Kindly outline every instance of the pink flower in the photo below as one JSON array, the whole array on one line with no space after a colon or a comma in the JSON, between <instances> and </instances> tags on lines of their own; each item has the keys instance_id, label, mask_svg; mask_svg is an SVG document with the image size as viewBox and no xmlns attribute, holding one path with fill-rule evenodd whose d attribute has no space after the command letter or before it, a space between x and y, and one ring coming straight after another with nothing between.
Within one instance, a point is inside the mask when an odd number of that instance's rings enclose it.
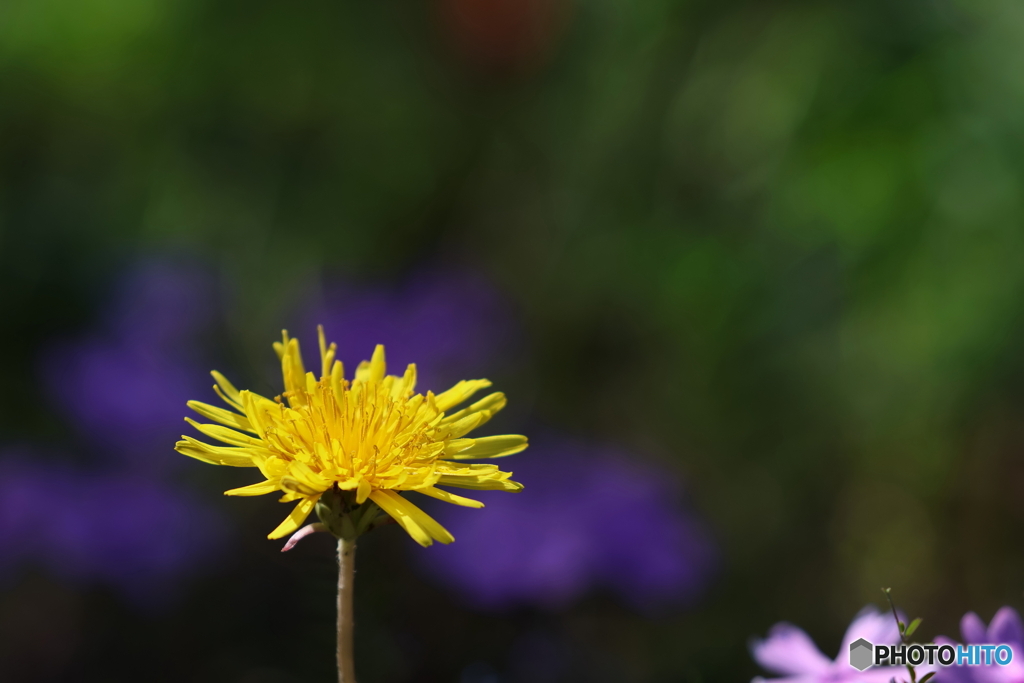
<instances>
[{"instance_id":1,"label":"pink flower","mask_svg":"<svg viewBox=\"0 0 1024 683\"><path fill-rule=\"evenodd\" d=\"M1012 608L1007 606L998 610L987 627L978 615L972 612L967 613L961 620L961 634L966 644L1007 644L1012 648L1013 658L1007 666L994 665L969 667L965 666L957 666L941 669L935 679L936 683L1024 683L1024 625L1019 614ZM935 642L956 645L952 640L940 636Z\"/></svg>"},{"instance_id":2,"label":"pink flower","mask_svg":"<svg viewBox=\"0 0 1024 683\"><path fill-rule=\"evenodd\" d=\"M783 677L768 680L773 683L889 683L892 678L903 680L909 678L906 667L872 667L862 672L849 665L850 644L862 637L875 645L896 644L899 640L898 629L891 613L878 611L875 607L869 606L861 610L847 630L836 659L832 660L822 653L804 631L789 623L779 623L772 627L766 639L753 641L751 649L753 658L764 668ZM916 667L918 678L934 668L925 665ZM757 676L755 683L767 680Z\"/></svg>"}]
</instances>

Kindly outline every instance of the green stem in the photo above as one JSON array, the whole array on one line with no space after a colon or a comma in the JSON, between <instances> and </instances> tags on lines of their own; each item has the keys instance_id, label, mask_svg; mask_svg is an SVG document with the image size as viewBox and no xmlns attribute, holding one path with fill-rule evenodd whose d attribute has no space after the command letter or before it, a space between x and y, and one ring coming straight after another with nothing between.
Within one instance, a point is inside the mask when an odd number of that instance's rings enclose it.
<instances>
[{"instance_id":1,"label":"green stem","mask_svg":"<svg viewBox=\"0 0 1024 683\"><path fill-rule=\"evenodd\" d=\"M339 683L355 683L353 640L354 627L353 610L354 578L354 567L356 544L355 540L338 539L338 548L339 572L337 603L337 662Z\"/></svg>"}]
</instances>

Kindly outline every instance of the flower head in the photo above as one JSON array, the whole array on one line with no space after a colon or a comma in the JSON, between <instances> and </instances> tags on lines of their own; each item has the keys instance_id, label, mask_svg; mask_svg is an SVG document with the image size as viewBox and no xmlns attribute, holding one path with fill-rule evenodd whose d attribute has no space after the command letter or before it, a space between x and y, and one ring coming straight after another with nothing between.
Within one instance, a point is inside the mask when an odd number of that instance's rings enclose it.
<instances>
[{"instance_id":1,"label":"flower head","mask_svg":"<svg viewBox=\"0 0 1024 683\"><path fill-rule=\"evenodd\" d=\"M526 449L527 438L516 434L465 439L465 435L486 422L507 403L503 393L495 392L458 411L449 412L491 384L486 380L464 380L439 395L415 393L416 367L410 364L402 377L386 375L384 347L378 344L370 361L360 362L351 381L345 379L343 364L336 359L336 344L327 345L320 327L321 378L305 370L297 341L284 332L282 341L273 344L282 365L285 392L273 400L236 388L216 371L214 389L233 411L190 400L188 407L217 424L201 424L186 418L201 433L229 445L213 446L186 436L175 447L181 453L212 464L259 468L265 481L225 492L229 495L259 495L282 490L282 502L299 501L288 518L268 536L274 540L295 532L315 507L326 525L338 536L354 537L376 525L379 510L394 519L421 545L455 540L447 530L398 492L414 491L448 502L469 507L483 507L482 503L440 489L437 485L473 489L517 491L523 487L493 464L469 464L461 461L507 456Z\"/></svg>"},{"instance_id":2,"label":"flower head","mask_svg":"<svg viewBox=\"0 0 1024 683\"><path fill-rule=\"evenodd\" d=\"M784 623L776 624L770 631L767 639L754 641L751 648L754 659L764 668L782 675L782 678L769 679L766 683L888 683L895 678L899 679L906 670L901 667L873 667L861 672L852 667L848 662L850 644L862 637L875 644L896 644L899 640L899 632L894 618L887 612L878 612L873 606L868 606L857 615L846 631L838 657L832 661L819 650L805 632L792 624ZM926 673L935 667L918 666L918 676ZM755 681L766 681L758 677Z\"/></svg>"}]
</instances>

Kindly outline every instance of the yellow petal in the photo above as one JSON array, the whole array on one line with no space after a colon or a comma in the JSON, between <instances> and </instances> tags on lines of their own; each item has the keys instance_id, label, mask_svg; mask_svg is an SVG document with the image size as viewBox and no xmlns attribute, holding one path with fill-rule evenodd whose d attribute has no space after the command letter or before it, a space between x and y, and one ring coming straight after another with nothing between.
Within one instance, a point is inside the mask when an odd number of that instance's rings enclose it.
<instances>
[{"instance_id":1,"label":"yellow petal","mask_svg":"<svg viewBox=\"0 0 1024 683\"><path fill-rule=\"evenodd\" d=\"M457 412L445 415L440 424L444 426L448 425L474 413L487 413L487 417L484 422L505 407L507 400L505 396L502 392L495 392Z\"/></svg>"},{"instance_id":2,"label":"yellow petal","mask_svg":"<svg viewBox=\"0 0 1024 683\"><path fill-rule=\"evenodd\" d=\"M442 475L436 483L440 485L479 490L501 490L515 492L522 490L523 488L522 484L513 481L484 476L472 476Z\"/></svg>"},{"instance_id":3,"label":"yellow petal","mask_svg":"<svg viewBox=\"0 0 1024 683\"><path fill-rule=\"evenodd\" d=\"M176 443L175 450L182 454L210 464L240 467L255 467L252 450L245 448L217 447L209 445L187 436L183 436L183 440Z\"/></svg>"},{"instance_id":4,"label":"yellow petal","mask_svg":"<svg viewBox=\"0 0 1024 683\"><path fill-rule=\"evenodd\" d=\"M445 458L453 460L467 460L471 459L504 457L521 452L528 447L527 437L520 435L501 435L472 439L461 439L457 441L450 442L445 451ZM472 443L462 446L467 440Z\"/></svg>"},{"instance_id":5,"label":"yellow petal","mask_svg":"<svg viewBox=\"0 0 1024 683\"><path fill-rule=\"evenodd\" d=\"M370 498L392 517L419 543L424 546L430 546L434 539L444 543L450 543L455 540L451 534L432 518L412 503L393 491L377 490L371 493Z\"/></svg>"},{"instance_id":6,"label":"yellow petal","mask_svg":"<svg viewBox=\"0 0 1024 683\"><path fill-rule=\"evenodd\" d=\"M210 373L214 378L216 382L215 389L227 403L231 404L235 407L241 409L241 404L240 393L225 376L215 370Z\"/></svg>"},{"instance_id":7,"label":"yellow petal","mask_svg":"<svg viewBox=\"0 0 1024 683\"><path fill-rule=\"evenodd\" d=\"M204 417L226 426L250 432L254 431L250 422L246 416L217 407L193 400L187 402L187 406Z\"/></svg>"},{"instance_id":8,"label":"yellow petal","mask_svg":"<svg viewBox=\"0 0 1024 683\"><path fill-rule=\"evenodd\" d=\"M394 382L391 392L392 398L397 399L407 397L413 393L417 379L417 369L415 364L409 364L403 377Z\"/></svg>"},{"instance_id":9,"label":"yellow petal","mask_svg":"<svg viewBox=\"0 0 1024 683\"><path fill-rule=\"evenodd\" d=\"M292 476L283 476L280 481L280 489L288 493L295 494L300 497L318 495L322 493L325 489L321 487L313 487L304 481Z\"/></svg>"},{"instance_id":10,"label":"yellow petal","mask_svg":"<svg viewBox=\"0 0 1024 683\"><path fill-rule=\"evenodd\" d=\"M282 477L282 488L291 491L298 491L306 495L318 494L330 488L331 482L302 462L294 461L288 465L288 475Z\"/></svg>"},{"instance_id":11,"label":"yellow petal","mask_svg":"<svg viewBox=\"0 0 1024 683\"><path fill-rule=\"evenodd\" d=\"M419 489L414 489L419 493L430 496L443 501L462 506L474 508L483 508L484 504L479 501L467 498L433 487Z\"/></svg>"},{"instance_id":12,"label":"yellow petal","mask_svg":"<svg viewBox=\"0 0 1024 683\"><path fill-rule=\"evenodd\" d=\"M488 413L473 413L447 426L449 438L457 438L463 436L479 426L489 418Z\"/></svg>"},{"instance_id":13,"label":"yellow petal","mask_svg":"<svg viewBox=\"0 0 1024 683\"><path fill-rule=\"evenodd\" d=\"M466 400L478 391L491 386L491 381L484 379L478 380L462 380L450 389L440 394L435 397L437 408L443 412L445 412Z\"/></svg>"},{"instance_id":14,"label":"yellow petal","mask_svg":"<svg viewBox=\"0 0 1024 683\"><path fill-rule=\"evenodd\" d=\"M305 371L298 339L288 337L287 330L282 330L282 342L275 343L274 347L280 358L285 389L289 403L293 408L305 404L306 400L305 387Z\"/></svg>"},{"instance_id":15,"label":"yellow petal","mask_svg":"<svg viewBox=\"0 0 1024 683\"><path fill-rule=\"evenodd\" d=\"M340 402L342 399L342 395L345 384L344 375L344 365L339 361L335 360L331 369L330 380L330 384L336 400Z\"/></svg>"},{"instance_id":16,"label":"yellow petal","mask_svg":"<svg viewBox=\"0 0 1024 683\"><path fill-rule=\"evenodd\" d=\"M234 430L219 425L203 424L186 417L185 420L199 431L204 434L225 443L237 446L249 446L264 447L263 442L258 439Z\"/></svg>"},{"instance_id":17,"label":"yellow petal","mask_svg":"<svg viewBox=\"0 0 1024 683\"><path fill-rule=\"evenodd\" d=\"M319 495L304 499L298 503L287 518L273 531L268 536L269 539L277 539L289 535L298 529L306 519L314 508L319 497Z\"/></svg>"},{"instance_id":18,"label":"yellow petal","mask_svg":"<svg viewBox=\"0 0 1024 683\"><path fill-rule=\"evenodd\" d=\"M383 344L377 344L370 361L368 378L370 382L378 382L382 381L386 373L385 350Z\"/></svg>"},{"instance_id":19,"label":"yellow petal","mask_svg":"<svg viewBox=\"0 0 1024 683\"><path fill-rule=\"evenodd\" d=\"M242 487L225 491L224 495L235 496L253 496L264 495L279 490L279 486L277 482L268 480Z\"/></svg>"},{"instance_id":20,"label":"yellow petal","mask_svg":"<svg viewBox=\"0 0 1024 683\"><path fill-rule=\"evenodd\" d=\"M318 325L318 338L321 356L321 377L326 378L330 376L332 367L335 360L337 347L335 343L327 344L326 341L323 325Z\"/></svg>"},{"instance_id":21,"label":"yellow petal","mask_svg":"<svg viewBox=\"0 0 1024 683\"><path fill-rule=\"evenodd\" d=\"M357 505L361 505L369 497L372 490L371 484L366 479L360 479L357 486L356 503Z\"/></svg>"},{"instance_id":22,"label":"yellow petal","mask_svg":"<svg viewBox=\"0 0 1024 683\"><path fill-rule=\"evenodd\" d=\"M364 360L359 363L355 371L354 382L359 383L364 383L369 381L370 373L370 362Z\"/></svg>"}]
</instances>

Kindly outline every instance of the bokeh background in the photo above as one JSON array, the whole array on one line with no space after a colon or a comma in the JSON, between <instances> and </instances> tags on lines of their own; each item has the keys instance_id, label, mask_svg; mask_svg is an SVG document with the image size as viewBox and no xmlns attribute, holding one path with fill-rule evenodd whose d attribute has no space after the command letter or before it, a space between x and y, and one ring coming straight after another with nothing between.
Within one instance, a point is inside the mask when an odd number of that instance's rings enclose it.
<instances>
[{"instance_id":1,"label":"bokeh background","mask_svg":"<svg viewBox=\"0 0 1024 683\"><path fill-rule=\"evenodd\" d=\"M1023 603L1024 564L1024 7L1012 0L725 1L679 0L307 0L4 0L0 5L0 662L0 681L332 681L334 572L331 540L314 536L286 555L264 537L288 510L272 498L224 499L221 491L254 481L246 470L208 467L174 453L188 397L213 401L209 368L270 396L281 390L271 343L286 325L313 351L314 325L322 321L349 368L386 342L393 369L415 361L429 390L467 376L489 376L511 399L494 430L530 434L532 449L507 461L527 491L486 495L484 511L434 509L460 541L423 550L392 526L359 543L357 668L366 683L744 681L757 674L747 643L781 619L801 624L831 657L850 618L889 585L903 609L926 618L921 635L956 634L960 614Z\"/></svg>"}]
</instances>

